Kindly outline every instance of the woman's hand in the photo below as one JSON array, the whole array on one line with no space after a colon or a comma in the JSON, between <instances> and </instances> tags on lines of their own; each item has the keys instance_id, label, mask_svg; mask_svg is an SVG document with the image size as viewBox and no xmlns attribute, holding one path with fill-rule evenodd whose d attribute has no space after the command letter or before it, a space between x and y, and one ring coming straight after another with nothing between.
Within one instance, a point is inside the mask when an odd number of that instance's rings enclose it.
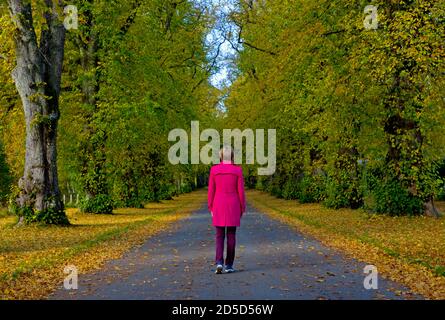
<instances>
[{"instance_id":1,"label":"woman's hand","mask_svg":"<svg viewBox=\"0 0 445 320\"><path fill-rule=\"evenodd\" d=\"M212 211L210 212L212 217L213 217L213 212Z\"/></svg>"}]
</instances>

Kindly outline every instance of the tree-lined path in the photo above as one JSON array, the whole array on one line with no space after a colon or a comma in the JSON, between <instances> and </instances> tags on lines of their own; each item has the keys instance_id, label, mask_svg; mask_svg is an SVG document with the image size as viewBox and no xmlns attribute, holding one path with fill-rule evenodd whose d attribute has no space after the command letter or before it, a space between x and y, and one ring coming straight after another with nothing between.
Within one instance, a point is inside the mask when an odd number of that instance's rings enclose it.
<instances>
[{"instance_id":1,"label":"tree-lined path","mask_svg":"<svg viewBox=\"0 0 445 320\"><path fill-rule=\"evenodd\" d=\"M379 290L365 290L363 284L364 276L363 269L366 264L345 257L315 240L307 237L286 225L271 219L250 206L238 234L236 269L237 273L218 275L213 274L214 240L214 233L207 210L203 207L186 219L179 222L174 228L148 240L141 246L131 251L121 259L108 262L103 269L96 273L79 276L79 290L66 291L62 286L50 299L164 299L168 300L187 299L386 299L414 298L405 287L379 277ZM404 293L397 296L395 292Z\"/></svg>"},{"instance_id":2,"label":"tree-lined path","mask_svg":"<svg viewBox=\"0 0 445 320\"><path fill-rule=\"evenodd\" d=\"M241 0L44 0L2 0L0 10L0 299L44 299L62 282L64 267L72 263L82 272L79 292L57 291L54 298L199 299L286 299L411 298L401 286L380 279L380 291L365 291L363 267L372 263L391 279L428 299L445 299L445 76L445 1L424 0L408 1L295 0L285 1ZM213 157L226 142L239 154L246 187L251 188L251 207L240 231L236 274L216 276L212 273L214 237L208 213L202 208L167 232L167 226L195 211L204 201L210 167L209 150ZM351 261L320 244L322 243L362 262ZM270 218L298 227L297 231ZM298 232L313 236L318 242L304 237ZM267 176L257 170L267 166ZM103 266L100 272L84 275Z\"/></svg>"}]
</instances>

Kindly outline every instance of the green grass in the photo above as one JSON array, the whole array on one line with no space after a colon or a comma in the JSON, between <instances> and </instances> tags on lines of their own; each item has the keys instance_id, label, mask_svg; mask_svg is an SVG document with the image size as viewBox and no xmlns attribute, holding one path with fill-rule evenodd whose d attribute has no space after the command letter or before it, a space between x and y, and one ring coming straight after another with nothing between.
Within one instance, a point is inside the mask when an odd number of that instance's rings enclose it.
<instances>
[{"instance_id":1,"label":"green grass","mask_svg":"<svg viewBox=\"0 0 445 320\"><path fill-rule=\"evenodd\" d=\"M0 208L0 218L5 217L8 215L8 212L6 208Z\"/></svg>"}]
</instances>

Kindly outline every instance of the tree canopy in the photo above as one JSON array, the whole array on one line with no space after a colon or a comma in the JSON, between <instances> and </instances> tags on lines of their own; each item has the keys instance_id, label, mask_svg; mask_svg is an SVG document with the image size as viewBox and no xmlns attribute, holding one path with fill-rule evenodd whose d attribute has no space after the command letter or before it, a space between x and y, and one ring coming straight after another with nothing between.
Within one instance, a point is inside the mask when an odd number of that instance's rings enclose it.
<instances>
[{"instance_id":1,"label":"tree canopy","mask_svg":"<svg viewBox=\"0 0 445 320\"><path fill-rule=\"evenodd\" d=\"M106 0L71 0L68 4L77 7L78 27L66 30L63 40L63 67L60 71L60 95L48 81L35 82L38 105L46 104L60 113L60 120L47 122L44 111L36 113L42 131L52 135L52 128L58 128L57 151L58 185L63 193L80 194L80 208L87 212L111 213L115 206L141 206L148 201L158 201L205 185L208 172L206 165L171 165L167 158L169 148L168 133L175 128L189 129L191 121L200 121L202 126L219 130L226 128L277 129L277 172L272 176L257 176L252 166L245 166L248 186L270 191L274 195L303 202L321 202L332 208L364 208L375 212L393 214L438 214L433 201L443 193L444 182L441 167L444 159L445 115L443 90L445 70L445 1L419 0L327 1L297 0L277 1L243 0L225 1L152 0L110 1ZM12 199L24 192L18 180L26 180L29 133L34 130L27 116L34 102L18 88L11 75L21 59L19 36L24 22L32 30L39 48L48 48L41 62L42 70L51 73L55 52L61 53L60 47L45 45L56 38L55 28L63 22L63 6L57 8L54 1L9 1L0 7L0 201L5 201L8 193ZM215 85L211 77L223 67L229 74L222 85ZM21 6L30 6L29 16L17 13ZM370 18L369 5L374 5L376 15ZM375 23L375 28L366 28L368 21ZM49 193L58 198L57 187Z\"/></svg>"},{"instance_id":2,"label":"tree canopy","mask_svg":"<svg viewBox=\"0 0 445 320\"><path fill-rule=\"evenodd\" d=\"M241 46L237 63L240 74L231 88L227 102L229 123L233 126L279 128L278 172L273 178L258 179L257 185L285 198L297 198L301 201L322 201L330 207L365 207L374 211L395 214L437 213L431 202L444 182L437 174L437 166L444 157L443 145L445 116L443 94L445 41L444 6L443 1L329 1L240 1L232 19L237 28ZM378 27L368 30L364 24L368 14L364 10L370 3L377 8Z\"/></svg>"}]
</instances>

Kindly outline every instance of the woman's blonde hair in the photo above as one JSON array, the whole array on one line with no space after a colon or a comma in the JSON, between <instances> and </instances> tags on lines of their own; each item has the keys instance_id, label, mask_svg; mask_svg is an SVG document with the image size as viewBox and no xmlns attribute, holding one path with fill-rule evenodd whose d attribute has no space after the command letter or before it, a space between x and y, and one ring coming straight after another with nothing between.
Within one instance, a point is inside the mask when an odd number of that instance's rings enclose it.
<instances>
[{"instance_id":1,"label":"woman's blonde hair","mask_svg":"<svg viewBox=\"0 0 445 320\"><path fill-rule=\"evenodd\" d=\"M227 161L232 161L233 163L234 157L234 153L232 147L229 145L224 145L220 152L219 151L220 162Z\"/></svg>"}]
</instances>

